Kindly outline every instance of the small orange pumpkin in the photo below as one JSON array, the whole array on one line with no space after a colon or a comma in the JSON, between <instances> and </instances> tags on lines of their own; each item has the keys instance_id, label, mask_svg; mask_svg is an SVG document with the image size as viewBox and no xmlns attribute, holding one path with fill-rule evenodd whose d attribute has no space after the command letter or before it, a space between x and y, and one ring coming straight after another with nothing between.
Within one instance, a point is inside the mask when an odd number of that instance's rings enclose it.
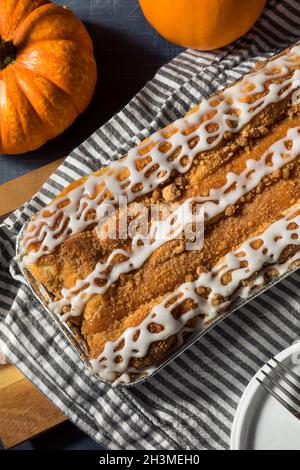
<instances>
[{"instance_id":1,"label":"small orange pumpkin","mask_svg":"<svg viewBox=\"0 0 300 470\"><path fill-rule=\"evenodd\" d=\"M259 17L266 3L266 0L138 0L145 16L152 26L163 36L170 41L185 47L189 47L202 50L209 50L222 47L234 41L246 33Z\"/></svg>"},{"instance_id":2,"label":"small orange pumpkin","mask_svg":"<svg viewBox=\"0 0 300 470\"><path fill-rule=\"evenodd\" d=\"M94 59L92 42L87 31L78 18L67 8L56 5L46 0L1 0L0 5L0 153L15 154L22 153L39 148L48 140L62 133L88 105L93 95L97 77L96 64Z\"/></svg>"}]
</instances>

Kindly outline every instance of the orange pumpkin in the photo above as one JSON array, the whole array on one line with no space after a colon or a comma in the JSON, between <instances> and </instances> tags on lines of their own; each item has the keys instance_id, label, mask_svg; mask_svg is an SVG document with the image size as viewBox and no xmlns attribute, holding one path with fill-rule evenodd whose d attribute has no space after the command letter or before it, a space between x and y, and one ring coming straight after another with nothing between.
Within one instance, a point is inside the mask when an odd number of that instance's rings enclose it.
<instances>
[{"instance_id":1,"label":"orange pumpkin","mask_svg":"<svg viewBox=\"0 0 300 470\"><path fill-rule=\"evenodd\" d=\"M97 76L92 43L88 33L83 25L68 8L62 7L45 0L1 0L0 5L0 153L15 154L22 153L38 148L48 140L62 133L88 105L94 92Z\"/></svg>"},{"instance_id":2,"label":"orange pumpkin","mask_svg":"<svg viewBox=\"0 0 300 470\"><path fill-rule=\"evenodd\" d=\"M259 17L266 3L266 0L138 0L145 16L152 26L163 36L170 41L185 47L189 47L202 50L209 50L222 47L234 41L246 33Z\"/></svg>"}]
</instances>

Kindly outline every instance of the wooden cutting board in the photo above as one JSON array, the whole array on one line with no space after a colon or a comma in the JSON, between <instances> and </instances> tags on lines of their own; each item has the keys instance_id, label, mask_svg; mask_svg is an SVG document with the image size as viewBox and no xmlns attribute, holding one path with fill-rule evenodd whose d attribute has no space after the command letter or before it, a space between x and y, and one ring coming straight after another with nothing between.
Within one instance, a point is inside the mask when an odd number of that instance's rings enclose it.
<instances>
[{"instance_id":1,"label":"wooden cutting board","mask_svg":"<svg viewBox=\"0 0 300 470\"><path fill-rule=\"evenodd\" d=\"M2 219L30 199L41 187L48 178L65 159L59 159L47 165L32 171L22 176L12 180L0 186L0 218Z\"/></svg>"},{"instance_id":2,"label":"wooden cutting board","mask_svg":"<svg viewBox=\"0 0 300 470\"><path fill-rule=\"evenodd\" d=\"M11 365L0 365L0 438L5 448L9 448L34 437L44 432L65 421L66 417L31 383L24 377L18 369ZM47 179L63 161L63 158L0 186L0 220L17 208L33 196Z\"/></svg>"},{"instance_id":3,"label":"wooden cutting board","mask_svg":"<svg viewBox=\"0 0 300 470\"><path fill-rule=\"evenodd\" d=\"M0 366L0 437L4 447L9 448L32 438L52 428L65 421L66 417L31 383L24 377L18 369L11 365Z\"/></svg>"}]
</instances>

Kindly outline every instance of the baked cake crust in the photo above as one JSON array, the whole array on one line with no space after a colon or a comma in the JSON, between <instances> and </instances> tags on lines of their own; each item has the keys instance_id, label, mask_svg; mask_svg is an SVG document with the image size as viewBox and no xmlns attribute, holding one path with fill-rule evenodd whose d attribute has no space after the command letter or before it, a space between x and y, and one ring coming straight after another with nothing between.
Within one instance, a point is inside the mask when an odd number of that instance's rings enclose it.
<instances>
[{"instance_id":1,"label":"baked cake crust","mask_svg":"<svg viewBox=\"0 0 300 470\"><path fill-rule=\"evenodd\" d=\"M82 336L87 343L93 367L102 379L111 382L130 381L133 373L147 370L162 361L194 331L202 327L228 308L236 297L248 297L254 287L265 284L269 278L282 274L298 263L300 215L300 109L298 101L300 86L300 45L292 48L258 66L256 70L219 94L203 101L184 118L157 132L130 152L126 158L72 184L34 218L24 234L22 245L22 263L27 266L36 281L46 288L52 299L49 308L64 320L80 325ZM143 238L138 231L134 237L119 235L124 220L132 222L138 217L140 204L147 208L155 205L163 210L167 207L167 216L148 223L149 235ZM175 236L183 232L187 222L194 225L196 215L205 227L202 249L187 249L188 236ZM119 197L127 196L128 204L126 211L119 203ZM113 239L108 235L115 223L118 231ZM116 211L107 216L106 205L115 207ZM162 229L165 237L162 241L154 229Z\"/></svg>"}]
</instances>

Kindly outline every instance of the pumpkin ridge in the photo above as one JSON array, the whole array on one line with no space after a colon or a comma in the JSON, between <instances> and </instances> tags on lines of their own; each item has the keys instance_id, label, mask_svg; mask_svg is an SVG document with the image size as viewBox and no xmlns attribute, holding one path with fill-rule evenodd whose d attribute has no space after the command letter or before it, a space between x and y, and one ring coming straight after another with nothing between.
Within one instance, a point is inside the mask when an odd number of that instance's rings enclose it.
<instances>
[{"instance_id":1,"label":"pumpkin ridge","mask_svg":"<svg viewBox=\"0 0 300 470\"><path fill-rule=\"evenodd\" d=\"M47 140L55 137L51 128L50 124L46 122L37 109L32 101L29 97L21 82L18 76L17 77L18 84L30 104L40 119L43 124L49 129L48 136ZM76 118L77 110L72 100L70 100L70 96L64 90L60 88L50 80L46 77L43 76L42 78L50 83L54 88L58 90L65 95L65 97L69 99L71 103L74 108L74 117L69 124L70 126ZM31 86L37 90L37 93L39 93L47 103L49 107L51 107L54 112L58 111L52 103L43 92L42 88L38 86L32 78ZM22 64L17 64L18 68L23 69L30 76L34 76L34 72L27 68Z\"/></svg>"},{"instance_id":2,"label":"pumpkin ridge","mask_svg":"<svg viewBox=\"0 0 300 470\"><path fill-rule=\"evenodd\" d=\"M49 38L50 39L44 39L34 40L30 41L23 45L19 46L17 46L20 53L25 53L27 47L30 47L34 45L42 44L46 42L48 42L52 43L58 41L66 41L77 44L84 49L84 48L90 53L91 51L87 45L83 44L78 40L74 39L54 38L53 39Z\"/></svg>"},{"instance_id":3,"label":"pumpkin ridge","mask_svg":"<svg viewBox=\"0 0 300 470\"><path fill-rule=\"evenodd\" d=\"M5 7L3 7L4 11L4 15L2 11L0 13L0 35L6 40L11 38L7 36L7 31L9 28L8 24L10 24L11 20L12 17L14 13L13 13L19 1L20 0L15 0L15 4L10 6L10 10L5 11ZM9 20L9 21L5 23L5 21L7 18L8 16ZM5 15L6 12L6 17Z\"/></svg>"},{"instance_id":4,"label":"pumpkin ridge","mask_svg":"<svg viewBox=\"0 0 300 470\"><path fill-rule=\"evenodd\" d=\"M12 13L5 29L3 32L4 39L11 39L15 31L22 22L33 12L37 10L46 4L46 6L49 2L49 0L35 0L35 5L32 0L17 0L15 5L12 9ZM24 9L23 14L22 11L22 4L24 4ZM20 18L17 17L18 13L21 13ZM27 9L26 7L27 4Z\"/></svg>"},{"instance_id":5,"label":"pumpkin ridge","mask_svg":"<svg viewBox=\"0 0 300 470\"><path fill-rule=\"evenodd\" d=\"M42 127L47 128L47 132L43 132L44 138L45 136L45 141L46 141L53 137L53 132L51 132L48 123L44 121L44 120L40 115L32 102L28 96L21 83L20 84L20 79L15 71L14 72L15 80L18 87L21 92L22 92L28 103L31 108L40 121L42 125ZM49 106L51 106L54 110L54 108L51 102L43 95L43 96L46 100ZM32 81L32 86L34 86L38 88L35 83L33 79Z\"/></svg>"},{"instance_id":6,"label":"pumpkin ridge","mask_svg":"<svg viewBox=\"0 0 300 470\"><path fill-rule=\"evenodd\" d=\"M27 142L27 144L30 144L30 140L27 137L27 133L26 128L24 125L24 118L22 114L20 113L19 108L15 100L15 98L14 94L10 94L10 98L12 102L14 105L15 110L18 116L19 122L21 127L25 142ZM31 108L32 108L32 106L26 95L25 95L20 87L17 79L16 74L13 68L9 69L9 73L13 75L14 79L15 85L23 96ZM41 126L41 129L43 129L43 123L39 116L33 108L34 113L40 122ZM43 131L43 135L46 137Z\"/></svg>"},{"instance_id":7,"label":"pumpkin ridge","mask_svg":"<svg viewBox=\"0 0 300 470\"><path fill-rule=\"evenodd\" d=\"M6 93L9 98L9 99L13 105L15 114L17 115L18 126L19 128L19 132L22 133L22 137L27 143L26 135L20 115L18 108L16 105L14 98L14 94L13 93L9 93L9 91L6 84ZM15 77L10 77L12 69L11 68L9 69L5 69L5 71L3 71L4 78L4 82L6 83L10 83L11 86ZM8 146L4 135L2 133L1 137L2 139L2 143L4 151L5 153L9 148L9 144ZM0 125L1 129L3 128L2 124L1 126Z\"/></svg>"},{"instance_id":8,"label":"pumpkin ridge","mask_svg":"<svg viewBox=\"0 0 300 470\"><path fill-rule=\"evenodd\" d=\"M19 62L18 65L21 65L26 69L26 70L30 72L34 75L39 76L50 82L51 84L60 90L60 91L65 93L69 98L73 104L74 108L75 108L77 113L80 113L80 111L73 97L64 89L58 85L49 77L45 74L41 72L36 70L32 70L31 68L27 67L25 63L22 62L21 64Z\"/></svg>"},{"instance_id":9,"label":"pumpkin ridge","mask_svg":"<svg viewBox=\"0 0 300 470\"><path fill-rule=\"evenodd\" d=\"M26 37L34 28L36 22L37 24L45 18L53 16L51 15L66 15L66 12L65 8L55 4L50 3L48 4L44 4L39 7L35 10L31 11L29 15L21 22L15 30L13 36L14 44L18 47L25 47L30 44L34 44L40 41L37 40L35 41L30 41L26 42ZM88 51L93 53L93 45L88 33L84 25L80 22L78 20L73 13L71 19L66 16L63 18L67 23L70 19L76 23L76 28L75 33L78 33L81 29L81 38L79 35L78 41L81 45L87 47ZM50 36L49 38L45 38L42 40L51 40ZM65 38L55 38L54 40L60 39L60 40ZM21 45L23 41L25 44ZM84 40L84 43L81 41Z\"/></svg>"},{"instance_id":10,"label":"pumpkin ridge","mask_svg":"<svg viewBox=\"0 0 300 470\"><path fill-rule=\"evenodd\" d=\"M66 64L70 67L78 68L78 64L80 63L80 58L82 58L82 64L84 64L91 74L92 69L94 69L95 75L95 82L92 87L91 80L88 84L87 82L88 88L83 87L81 91L83 93L88 91L88 94L92 94L95 87L97 76L97 72L96 63L94 57L89 54L87 54L78 47L78 43L68 40L57 40L57 42L71 45L74 48L68 52L69 57L64 67L65 69ZM44 71L37 69L36 64L34 66L27 64L26 57L32 51L28 51L26 47L20 56L18 56L18 62L24 65L28 70L32 70L35 74L47 79L70 97L79 115L87 106L82 107L79 99L78 104L75 100L75 95L80 95L80 92L76 89L73 96L70 91L65 88L60 84L55 82L47 71ZM48 41L50 47L39 50L40 66L43 63L56 63L57 54L54 51L52 42ZM85 77L83 67L82 65L80 77ZM88 100L83 100L90 102L90 97ZM47 45L46 41L42 44ZM70 57L71 53L73 57Z\"/></svg>"}]
</instances>

